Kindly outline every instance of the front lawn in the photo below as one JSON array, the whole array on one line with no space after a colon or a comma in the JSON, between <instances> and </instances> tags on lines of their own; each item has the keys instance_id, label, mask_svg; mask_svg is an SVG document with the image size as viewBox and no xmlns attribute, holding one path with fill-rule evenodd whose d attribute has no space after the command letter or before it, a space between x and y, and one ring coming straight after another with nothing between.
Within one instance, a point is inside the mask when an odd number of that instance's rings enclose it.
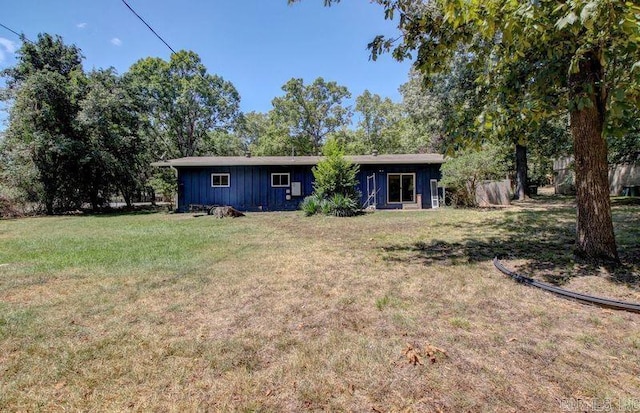
<instances>
[{"instance_id":1,"label":"front lawn","mask_svg":"<svg viewBox=\"0 0 640 413\"><path fill-rule=\"evenodd\" d=\"M613 273L574 262L571 253L575 210L567 198L548 201L534 201L504 210L455 210L379 212L353 218L303 217L301 213L255 213L239 219L218 219L187 214L143 214L34 218L0 222L0 410L19 411L82 410L337 411L560 411L569 407L587 410L596 403L607 403L620 410L640 407L640 315L577 304L513 282L493 268L490 258L500 253L508 266L567 288L640 303L640 206L621 203L614 207L617 236L625 267Z\"/></svg>"}]
</instances>

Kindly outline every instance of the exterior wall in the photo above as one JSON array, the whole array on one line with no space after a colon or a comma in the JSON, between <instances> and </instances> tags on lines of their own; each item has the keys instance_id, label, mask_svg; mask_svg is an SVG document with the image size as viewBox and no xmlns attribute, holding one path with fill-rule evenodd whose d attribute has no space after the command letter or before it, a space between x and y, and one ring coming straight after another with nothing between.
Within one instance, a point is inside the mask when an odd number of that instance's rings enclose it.
<instances>
[{"instance_id":1,"label":"exterior wall","mask_svg":"<svg viewBox=\"0 0 640 413\"><path fill-rule=\"evenodd\" d=\"M573 157L565 157L553 161L554 183L555 195L575 195L576 190L575 187L575 178L572 166L573 162Z\"/></svg>"},{"instance_id":2,"label":"exterior wall","mask_svg":"<svg viewBox=\"0 0 640 413\"><path fill-rule=\"evenodd\" d=\"M358 177L360 183L358 188L362 194L361 202L364 204L367 200L367 177L375 174L377 192L376 201L376 209L402 209L404 204L398 203L389 203L387 189L387 175L391 173L416 173L416 200L422 199L421 209L431 208L430 180L435 179L439 181L441 179L440 164L421 164L419 165L361 165ZM442 194L440 191L439 195L441 198Z\"/></svg>"},{"instance_id":3,"label":"exterior wall","mask_svg":"<svg viewBox=\"0 0 640 413\"><path fill-rule=\"evenodd\" d=\"M313 193L313 181L312 166L229 166L225 167L178 167L178 211L187 212L190 204L211 205L228 205L242 211L273 211L296 210L304 198ZM403 204L387 203L387 173L416 173L416 200L421 194L423 208L431 208L430 179L441 180L440 164L423 164L419 165L361 165L358 176L359 182L358 188L362 194L362 203L367 201L367 176L375 175L377 192L375 205L379 209L401 209ZM271 173L290 173L290 182L302 182L302 195L287 200L286 197L291 188L272 188L271 183ZM229 187L212 188L210 176L214 173L229 173Z\"/></svg>"},{"instance_id":4,"label":"exterior wall","mask_svg":"<svg viewBox=\"0 0 640 413\"><path fill-rule=\"evenodd\" d=\"M622 164L609 165L609 173L608 173L610 188L610 195L615 196L622 195L626 187L636 187L640 186L640 164L636 163ZM555 189L556 194L571 195L575 194L575 178L573 169L571 167L573 160L572 156L554 161Z\"/></svg>"},{"instance_id":5,"label":"exterior wall","mask_svg":"<svg viewBox=\"0 0 640 413\"><path fill-rule=\"evenodd\" d=\"M622 164L610 166L609 171L609 178L611 195L619 195L623 194L625 187L640 187L640 163L634 164Z\"/></svg>"},{"instance_id":6,"label":"exterior wall","mask_svg":"<svg viewBox=\"0 0 640 413\"><path fill-rule=\"evenodd\" d=\"M183 212L188 210L190 204L216 205L228 205L243 211L259 211L296 210L302 200L313 192L311 167L299 166L284 167L274 166L230 166L228 167L209 167L205 168L187 167L178 168L178 211ZM287 193L291 188L271 187L271 173L290 173L290 182L302 182L302 196L286 199ZM229 187L215 188L211 186L211 173L229 173Z\"/></svg>"}]
</instances>

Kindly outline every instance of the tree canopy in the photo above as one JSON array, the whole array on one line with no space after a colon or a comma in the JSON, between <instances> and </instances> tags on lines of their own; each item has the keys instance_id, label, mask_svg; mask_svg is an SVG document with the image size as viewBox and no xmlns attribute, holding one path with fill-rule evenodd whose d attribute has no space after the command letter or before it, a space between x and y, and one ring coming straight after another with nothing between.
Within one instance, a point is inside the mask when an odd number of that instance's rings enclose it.
<instances>
[{"instance_id":1,"label":"tree canopy","mask_svg":"<svg viewBox=\"0 0 640 413\"><path fill-rule=\"evenodd\" d=\"M351 111L342 105L343 100L352 96L346 87L338 85L334 80L328 82L319 76L312 84L305 85L303 79L297 78L290 79L282 88L286 95L273 99L274 114L289 128L289 134L293 139L293 143L299 155L318 154L326 137L340 128L349 124L351 117Z\"/></svg>"},{"instance_id":2,"label":"tree canopy","mask_svg":"<svg viewBox=\"0 0 640 413\"><path fill-rule=\"evenodd\" d=\"M148 120L159 147L165 155L171 157L184 157L201 155L204 151L204 143L209 132L214 129L230 130L234 128L240 113L239 108L240 97L233 84L216 75L209 74L196 53L183 50L171 55L170 60L166 61L160 58L145 58L135 63L126 75L134 87L137 94L148 106Z\"/></svg>"},{"instance_id":3,"label":"tree canopy","mask_svg":"<svg viewBox=\"0 0 640 413\"><path fill-rule=\"evenodd\" d=\"M513 0L434 0L427 2L416 0L375 0L384 7L385 19L396 19L401 35L398 39L376 36L369 45L374 59L382 52L391 52L397 60L412 58L417 69L429 75L448 70L452 59L461 47L465 47L470 58L469 65L479 71L478 81L487 88L487 97L481 118L485 128L501 133L525 124L534 127L547 117L565 110L569 111L575 158L577 202L576 252L589 258L618 263L618 258L610 211L605 134L624 134L628 119L636 114L640 101L640 62L637 57L640 44L640 6L636 2L613 0L573 0L559 3L554 0L525 1ZM328 6L340 0L324 0Z\"/></svg>"},{"instance_id":4,"label":"tree canopy","mask_svg":"<svg viewBox=\"0 0 640 413\"><path fill-rule=\"evenodd\" d=\"M231 83L208 73L196 53L183 51L173 54L169 62L156 58L143 59L137 63L122 77L112 69L99 69L86 73L82 66L83 57L77 46L65 44L59 36L41 34L35 43L25 42L19 51L17 65L1 72L7 85L1 97L10 102L9 127L0 144L0 187L17 202L41 204L48 213L79 208L87 202L95 209L103 206L117 193L130 205L134 197L144 192L152 192L150 185L152 174L149 164L163 155L173 157L204 154L237 155L244 150L240 138L228 132L235 128L239 114L239 95ZM156 178L175 179L170 175L156 174ZM164 185L154 185L165 189L171 186L168 181Z\"/></svg>"}]
</instances>

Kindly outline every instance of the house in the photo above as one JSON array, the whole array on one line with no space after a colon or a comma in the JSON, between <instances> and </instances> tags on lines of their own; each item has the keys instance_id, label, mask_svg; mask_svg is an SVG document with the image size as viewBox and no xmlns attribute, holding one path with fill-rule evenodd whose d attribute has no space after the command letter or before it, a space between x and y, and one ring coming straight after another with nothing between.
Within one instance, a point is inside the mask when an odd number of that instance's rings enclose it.
<instances>
[{"instance_id":1,"label":"house","mask_svg":"<svg viewBox=\"0 0 640 413\"><path fill-rule=\"evenodd\" d=\"M324 158L320 156L287 156L265 157L240 156L236 157L188 157L153 163L154 166L174 168L178 181L177 210L181 212L189 211L192 205L228 205L242 211L271 211L296 210L303 199L313 193L313 178L312 167ZM348 160L360 166L358 177L363 206L373 206L379 209L413 208L417 209L438 207L443 191L437 187L441 176L440 167L444 160L441 154L375 155L345 156Z\"/></svg>"}]
</instances>

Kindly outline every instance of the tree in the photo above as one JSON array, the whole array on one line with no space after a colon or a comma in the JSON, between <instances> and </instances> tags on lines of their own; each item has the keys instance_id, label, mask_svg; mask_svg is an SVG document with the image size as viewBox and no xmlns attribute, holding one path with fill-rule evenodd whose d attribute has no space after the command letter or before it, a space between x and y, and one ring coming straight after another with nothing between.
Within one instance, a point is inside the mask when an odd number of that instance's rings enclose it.
<instances>
[{"instance_id":1,"label":"tree","mask_svg":"<svg viewBox=\"0 0 640 413\"><path fill-rule=\"evenodd\" d=\"M239 156L245 154L245 146L241 138L235 133L222 129L215 129L217 130L210 131L203 140L202 151L203 155L214 156Z\"/></svg>"},{"instance_id":2,"label":"tree","mask_svg":"<svg viewBox=\"0 0 640 413\"><path fill-rule=\"evenodd\" d=\"M78 161L82 145L75 123L75 117L78 112L84 75L82 70L80 50L73 46L65 45L59 36L40 34L36 43L24 42L19 52L18 65L3 72L13 104L10 110L9 125L6 146L13 151L7 154L13 167L8 173L19 173L30 166L35 169L35 182L30 182L14 177L13 181L25 185L34 185L23 189L32 199L45 205L46 213L51 214L57 209L67 209L79 206L82 200L79 185L80 171Z\"/></svg>"},{"instance_id":3,"label":"tree","mask_svg":"<svg viewBox=\"0 0 640 413\"><path fill-rule=\"evenodd\" d=\"M421 72L411 69L408 75L408 81L400 86L399 90L403 97L402 104L402 108L407 117L410 128L408 139L409 141L420 142L415 146L422 146L425 150L432 151L445 151L445 146L443 137L446 136L443 132L445 115L446 99L434 86L442 84L439 82L434 82L429 85L425 84L424 77Z\"/></svg>"},{"instance_id":4,"label":"tree","mask_svg":"<svg viewBox=\"0 0 640 413\"><path fill-rule=\"evenodd\" d=\"M305 85L302 79L293 78L283 85L284 96L274 98L272 102L276 119L287 125L297 153L301 155L314 155L318 154L326 137L343 126L349 124L351 115L350 110L342 106L343 99L352 97L347 88L332 81L327 82L319 76L311 85Z\"/></svg>"},{"instance_id":5,"label":"tree","mask_svg":"<svg viewBox=\"0 0 640 413\"><path fill-rule=\"evenodd\" d=\"M609 197L606 132L612 133L624 126L622 121L639 106L640 98L640 64L637 59L640 42L640 7L636 2L613 0L530 1L502 0L435 0L430 2L398 0L376 0L385 7L385 18L397 17L402 35L400 44L379 35L370 44L374 59L380 52L391 51L396 59L405 59L415 54L415 66L427 74L446 70L453 55L460 45L471 45L472 64L485 69L481 76L492 98L502 95L526 97L519 101L521 121L532 125L559 110L568 110L573 141L576 175L577 199L576 252L589 258L614 263L619 262L613 229ZM504 115L487 107L485 122L492 127L506 127L514 118L508 113ZM521 82L509 74L526 70ZM326 5L336 0L325 0Z\"/></svg>"},{"instance_id":6,"label":"tree","mask_svg":"<svg viewBox=\"0 0 640 413\"><path fill-rule=\"evenodd\" d=\"M215 129L232 130L239 115L239 95L233 84L216 75L209 74L196 53L189 51L180 51L173 54L168 62L158 58L146 58L135 63L126 75L135 87L137 95L147 104L149 121L158 149L157 156L180 157L196 156L203 153L203 144L210 132Z\"/></svg>"},{"instance_id":7,"label":"tree","mask_svg":"<svg viewBox=\"0 0 640 413\"><path fill-rule=\"evenodd\" d=\"M250 112L244 115L236 132L247 150L252 154L262 156L278 156L291 155L292 151L293 143L288 133L288 128L276 120L277 116L274 109L267 113Z\"/></svg>"},{"instance_id":8,"label":"tree","mask_svg":"<svg viewBox=\"0 0 640 413\"><path fill-rule=\"evenodd\" d=\"M149 149L141 134L140 107L132 95L126 82L116 74L113 69L91 71L88 75L84 99L80 103L80 109L76 119L83 137L82 157L79 159L81 172L80 177L83 190L87 194L94 211L114 193L118 192L122 195L127 205L131 207L133 195L145 185L149 159Z\"/></svg>"},{"instance_id":9,"label":"tree","mask_svg":"<svg viewBox=\"0 0 640 413\"><path fill-rule=\"evenodd\" d=\"M400 120L401 116L400 108L388 98L383 98L366 90L362 94L356 98L355 113L359 114L358 133L362 138L357 140L361 143L360 153L370 153L374 150L384 153L393 153L397 151L398 145L397 134L389 133Z\"/></svg>"},{"instance_id":10,"label":"tree","mask_svg":"<svg viewBox=\"0 0 640 413\"><path fill-rule=\"evenodd\" d=\"M308 215L313 215L321 212L343 217L355 215L359 209L361 193L357 188L358 182L357 176L359 171L359 166L348 161L344 156L344 151L336 139L329 139L323 149L324 158L312 169L314 177L314 193L303 201L300 208Z\"/></svg>"},{"instance_id":11,"label":"tree","mask_svg":"<svg viewBox=\"0 0 640 413\"><path fill-rule=\"evenodd\" d=\"M492 145L486 145L480 149L473 148L461 151L442 165L442 175L441 184L446 187L451 194L456 205L477 206L476 191L480 183L484 180L493 180L503 178L506 174L506 164L502 152L502 148Z\"/></svg>"}]
</instances>

